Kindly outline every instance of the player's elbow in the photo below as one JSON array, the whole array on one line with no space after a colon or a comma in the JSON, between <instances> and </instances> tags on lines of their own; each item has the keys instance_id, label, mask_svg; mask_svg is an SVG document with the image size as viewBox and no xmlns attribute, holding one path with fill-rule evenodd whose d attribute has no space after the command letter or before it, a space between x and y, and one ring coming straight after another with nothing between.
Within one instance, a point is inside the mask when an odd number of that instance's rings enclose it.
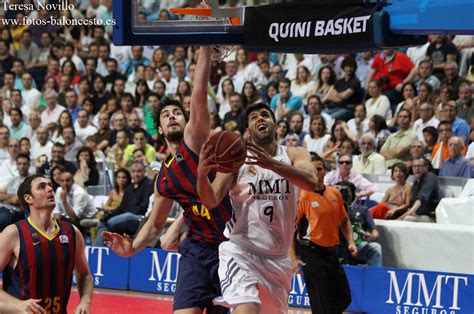
<instances>
[{"instance_id":1,"label":"player's elbow","mask_svg":"<svg viewBox=\"0 0 474 314\"><path fill-rule=\"evenodd\" d=\"M170 250L176 250L178 246L178 239L168 236L164 235L160 241L160 245L161 249L172 251Z\"/></svg>"}]
</instances>

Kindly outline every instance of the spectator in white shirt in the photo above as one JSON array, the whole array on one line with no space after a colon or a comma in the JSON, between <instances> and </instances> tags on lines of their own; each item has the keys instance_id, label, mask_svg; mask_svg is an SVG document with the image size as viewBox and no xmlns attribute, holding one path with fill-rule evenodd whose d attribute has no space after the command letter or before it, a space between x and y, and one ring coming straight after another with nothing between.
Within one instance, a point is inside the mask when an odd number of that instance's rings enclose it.
<instances>
[{"instance_id":1,"label":"spectator in white shirt","mask_svg":"<svg viewBox=\"0 0 474 314\"><path fill-rule=\"evenodd\" d=\"M218 98L219 107L219 111L218 113L221 120L223 120L227 112L231 111L230 101L231 95L235 94L235 90L234 85L232 79L228 78L222 81L219 87L220 88L221 88L222 93L221 97Z\"/></svg>"},{"instance_id":2,"label":"spectator in white shirt","mask_svg":"<svg viewBox=\"0 0 474 314\"><path fill-rule=\"evenodd\" d=\"M440 121L435 117L434 112L434 108L432 104L425 102L420 105L418 109L419 115L420 118L414 122L413 126L413 130L417 135L420 141L424 142L423 130L425 127L432 126L437 129Z\"/></svg>"},{"instance_id":3,"label":"spectator in white shirt","mask_svg":"<svg viewBox=\"0 0 474 314\"><path fill-rule=\"evenodd\" d=\"M304 54L299 53L295 53L297 54L294 54L295 63L289 65L288 70L286 74L286 77L291 80L293 80L297 79L298 75L298 69L302 66L306 67L308 69L308 73L312 73L313 71L314 66L312 61L311 58L307 58Z\"/></svg>"},{"instance_id":4,"label":"spectator in white shirt","mask_svg":"<svg viewBox=\"0 0 474 314\"><path fill-rule=\"evenodd\" d=\"M248 64L246 68L245 80L250 81L254 84L259 91L262 91L268 83L268 79L270 76L270 63L268 59L268 53L264 52L257 53L257 60L254 62Z\"/></svg>"},{"instance_id":5,"label":"spectator in white shirt","mask_svg":"<svg viewBox=\"0 0 474 314\"><path fill-rule=\"evenodd\" d=\"M33 159L35 159L42 155L48 156L47 157L49 161L51 158L51 152L53 144L52 142L48 140L49 134L49 130L45 127L38 127L36 133L36 142L32 145L31 152Z\"/></svg>"},{"instance_id":6,"label":"spectator in white shirt","mask_svg":"<svg viewBox=\"0 0 474 314\"><path fill-rule=\"evenodd\" d=\"M418 66L422 60L426 59L426 53L428 48L430 44L430 42L428 42L423 45L408 48L406 53L407 55L412 61L416 66Z\"/></svg>"},{"instance_id":7,"label":"spectator in white shirt","mask_svg":"<svg viewBox=\"0 0 474 314\"><path fill-rule=\"evenodd\" d=\"M355 137L359 138L364 134L369 132L369 120L366 116L366 110L364 104L359 104L355 107L354 112L354 118L349 120L347 123L348 128Z\"/></svg>"},{"instance_id":8,"label":"spectator in white shirt","mask_svg":"<svg viewBox=\"0 0 474 314\"><path fill-rule=\"evenodd\" d=\"M11 100L9 99L3 99L2 102L2 109L1 107L2 115L2 119L1 119L3 123L2 124L8 127L12 126L11 125L11 120L9 114L12 107L13 109L13 105Z\"/></svg>"},{"instance_id":9,"label":"spectator in white shirt","mask_svg":"<svg viewBox=\"0 0 474 314\"><path fill-rule=\"evenodd\" d=\"M30 109L34 107L35 103L40 96L41 93L35 88L33 88L32 83L33 83L33 79L32 75L28 72L24 72L22 75L22 81L24 88L22 92L21 90L21 95L23 99L25 105L30 108Z\"/></svg>"},{"instance_id":10,"label":"spectator in white shirt","mask_svg":"<svg viewBox=\"0 0 474 314\"><path fill-rule=\"evenodd\" d=\"M7 149L9 158L5 159L2 163L0 167L0 186L5 185L10 179L19 175L16 164L16 157L20 150L20 142L16 139L10 138L8 142L8 147Z\"/></svg>"},{"instance_id":11,"label":"spectator in white shirt","mask_svg":"<svg viewBox=\"0 0 474 314\"><path fill-rule=\"evenodd\" d=\"M226 63L225 69L226 75L221 77L221 78L218 85L217 97L221 99L223 94L222 91L222 82L226 79L231 79L233 83L235 92L236 91L241 91L244 84L244 80L236 75L237 73L237 63L234 61L230 61Z\"/></svg>"},{"instance_id":12,"label":"spectator in white shirt","mask_svg":"<svg viewBox=\"0 0 474 314\"><path fill-rule=\"evenodd\" d=\"M0 164L9 158L8 149L8 144L10 137L10 133L8 127L4 125L2 127L0 124Z\"/></svg>"},{"instance_id":13,"label":"spectator in white shirt","mask_svg":"<svg viewBox=\"0 0 474 314\"><path fill-rule=\"evenodd\" d=\"M383 117L387 120L389 120L392 118L392 114L390 104L388 97L382 94L380 82L376 80L372 80L368 86L368 93L371 97L366 101L365 105L368 119L369 118L375 115L379 115Z\"/></svg>"},{"instance_id":14,"label":"spectator in white shirt","mask_svg":"<svg viewBox=\"0 0 474 314\"><path fill-rule=\"evenodd\" d=\"M53 213L57 219L65 219L70 221L74 224L78 226L81 219L93 217L97 211L92 202L92 199L85 189L74 183L73 174L67 170L60 173L59 186L55 193L56 207L53 212Z\"/></svg>"},{"instance_id":15,"label":"spectator in white shirt","mask_svg":"<svg viewBox=\"0 0 474 314\"><path fill-rule=\"evenodd\" d=\"M41 126L46 127L51 130L55 129L59 116L66 108L58 104L57 101L58 94L53 89L47 89L44 93L44 97L48 108L41 113Z\"/></svg>"},{"instance_id":16,"label":"spectator in white shirt","mask_svg":"<svg viewBox=\"0 0 474 314\"><path fill-rule=\"evenodd\" d=\"M376 152L376 139L372 135L368 134L364 134L361 138L360 143L360 149L361 153L359 156L355 156L353 169L358 173L378 174L382 175L386 173L387 169L384 157Z\"/></svg>"},{"instance_id":17,"label":"spectator in white shirt","mask_svg":"<svg viewBox=\"0 0 474 314\"><path fill-rule=\"evenodd\" d=\"M86 138L96 133L97 133L97 128L94 126L90 124L88 111L84 110L85 109L80 109L77 114L77 118L75 124L74 122L74 127L76 134L77 139L84 143Z\"/></svg>"},{"instance_id":18,"label":"spectator in white shirt","mask_svg":"<svg viewBox=\"0 0 474 314\"><path fill-rule=\"evenodd\" d=\"M330 138L330 135L326 133L326 124L325 120L322 116L318 115L312 115L310 119L310 127L306 130L310 133L305 135L303 143L303 147L307 149L310 152L314 152L321 156L323 155L324 149L327 143Z\"/></svg>"},{"instance_id":19,"label":"spectator in white shirt","mask_svg":"<svg viewBox=\"0 0 474 314\"><path fill-rule=\"evenodd\" d=\"M27 125L24 136L30 139L31 145L32 145L36 143L36 133L41 123L40 113L36 112L37 111L32 111L29 116L28 119L29 125Z\"/></svg>"},{"instance_id":20,"label":"spectator in white shirt","mask_svg":"<svg viewBox=\"0 0 474 314\"><path fill-rule=\"evenodd\" d=\"M301 97L303 101L303 104L306 104L308 96L310 96L309 92L316 89L317 86L315 80L310 76L310 72L308 68L303 65L299 65L296 71L296 78L292 81L291 86L291 92L295 95Z\"/></svg>"},{"instance_id":21,"label":"spectator in white shirt","mask_svg":"<svg viewBox=\"0 0 474 314\"><path fill-rule=\"evenodd\" d=\"M166 93L169 94L175 94L177 90L178 84L179 82L177 78L173 78L172 76L172 72L171 65L168 63L164 63L159 67L161 78L161 79L166 85Z\"/></svg>"}]
</instances>

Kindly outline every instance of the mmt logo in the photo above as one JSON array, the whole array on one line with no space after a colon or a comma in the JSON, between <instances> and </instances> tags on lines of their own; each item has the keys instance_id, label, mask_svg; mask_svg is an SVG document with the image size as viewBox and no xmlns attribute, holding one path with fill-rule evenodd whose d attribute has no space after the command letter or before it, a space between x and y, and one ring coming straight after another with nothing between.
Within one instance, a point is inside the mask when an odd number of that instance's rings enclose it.
<instances>
[{"instance_id":1,"label":"mmt logo","mask_svg":"<svg viewBox=\"0 0 474 314\"><path fill-rule=\"evenodd\" d=\"M405 279L400 278L395 270L388 270L390 281L388 295L385 304L397 304L397 313L403 313L407 312L412 313L415 307L417 313L443 313L450 314L458 311L462 311L462 307L459 303L459 289L468 286L468 276L461 276L442 274L437 274L432 285L428 284L424 273L418 272L409 272Z\"/></svg>"}]
</instances>

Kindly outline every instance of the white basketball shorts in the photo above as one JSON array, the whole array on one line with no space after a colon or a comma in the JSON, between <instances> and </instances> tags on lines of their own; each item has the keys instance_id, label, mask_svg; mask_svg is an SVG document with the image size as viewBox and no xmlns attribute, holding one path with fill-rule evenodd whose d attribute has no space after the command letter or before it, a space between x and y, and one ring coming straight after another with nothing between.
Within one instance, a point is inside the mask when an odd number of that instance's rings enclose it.
<instances>
[{"instance_id":1,"label":"white basketball shorts","mask_svg":"<svg viewBox=\"0 0 474 314\"><path fill-rule=\"evenodd\" d=\"M288 307L288 297L293 273L289 256L281 258L264 258L246 251L243 247L230 241L226 241L219 245L219 270L218 270L221 286L222 298L215 299L214 303L232 308L240 304L249 303L256 303L260 305L260 313L264 314L287 313Z\"/></svg>"}]
</instances>

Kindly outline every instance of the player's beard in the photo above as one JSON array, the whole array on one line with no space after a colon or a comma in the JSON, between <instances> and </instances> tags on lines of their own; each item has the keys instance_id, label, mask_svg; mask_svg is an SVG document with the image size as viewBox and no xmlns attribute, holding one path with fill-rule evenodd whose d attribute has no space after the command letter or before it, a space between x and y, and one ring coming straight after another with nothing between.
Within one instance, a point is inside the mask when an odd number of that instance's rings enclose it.
<instances>
[{"instance_id":1,"label":"player's beard","mask_svg":"<svg viewBox=\"0 0 474 314\"><path fill-rule=\"evenodd\" d=\"M266 144L270 143L276 139L276 131L275 129L271 129L267 134L263 135L258 134L258 132L252 135L252 140L257 144Z\"/></svg>"},{"instance_id":2,"label":"player's beard","mask_svg":"<svg viewBox=\"0 0 474 314\"><path fill-rule=\"evenodd\" d=\"M179 143L183 140L184 134L185 133L181 130L177 131L173 131L169 133L166 135L166 139L171 143Z\"/></svg>"}]
</instances>

